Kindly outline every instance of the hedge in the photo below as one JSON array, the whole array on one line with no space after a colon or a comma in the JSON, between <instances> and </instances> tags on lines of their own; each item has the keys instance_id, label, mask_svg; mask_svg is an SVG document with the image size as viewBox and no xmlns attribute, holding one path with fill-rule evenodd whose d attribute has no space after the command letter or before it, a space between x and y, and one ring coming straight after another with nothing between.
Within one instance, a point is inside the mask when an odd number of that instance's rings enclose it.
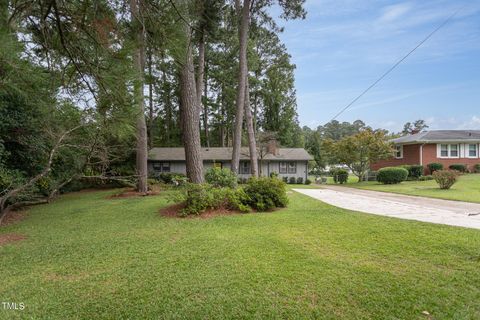
<instances>
[{"instance_id":1,"label":"hedge","mask_svg":"<svg viewBox=\"0 0 480 320\"><path fill-rule=\"evenodd\" d=\"M468 171L467 166L468 165L462 164L453 164L449 166L449 169L458 171L462 173L464 173Z\"/></svg>"},{"instance_id":2,"label":"hedge","mask_svg":"<svg viewBox=\"0 0 480 320\"><path fill-rule=\"evenodd\" d=\"M377 177L377 181L382 183L385 184L397 184L401 182L406 180L408 176L408 170L404 168L398 167L386 167L379 170L378 169Z\"/></svg>"},{"instance_id":3,"label":"hedge","mask_svg":"<svg viewBox=\"0 0 480 320\"><path fill-rule=\"evenodd\" d=\"M443 164L439 163L429 163L427 166L430 172L431 173L432 173L439 170L443 170Z\"/></svg>"}]
</instances>

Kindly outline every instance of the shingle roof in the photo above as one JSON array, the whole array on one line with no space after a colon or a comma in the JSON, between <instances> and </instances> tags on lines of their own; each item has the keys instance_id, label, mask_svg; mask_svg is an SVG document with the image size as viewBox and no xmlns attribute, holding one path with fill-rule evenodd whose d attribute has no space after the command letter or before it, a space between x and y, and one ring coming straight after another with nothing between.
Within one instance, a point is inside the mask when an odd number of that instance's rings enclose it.
<instances>
[{"instance_id":1,"label":"shingle roof","mask_svg":"<svg viewBox=\"0 0 480 320\"><path fill-rule=\"evenodd\" d=\"M267 154L262 158L265 160L313 160L313 158L304 148L278 148L278 155ZM185 155L184 148L157 148L159 147L150 149L148 160L173 161L185 161ZM213 160L220 161L231 160L232 156L232 148L224 147L226 148L217 147L212 148L202 148L201 152L203 160ZM240 160L249 160L249 149L246 147L241 148Z\"/></svg>"},{"instance_id":2,"label":"shingle roof","mask_svg":"<svg viewBox=\"0 0 480 320\"><path fill-rule=\"evenodd\" d=\"M427 131L405 136L398 138L392 140L393 143L400 144L425 143L432 142L456 142L469 141L480 142L480 130L433 130L431 131Z\"/></svg>"}]
</instances>

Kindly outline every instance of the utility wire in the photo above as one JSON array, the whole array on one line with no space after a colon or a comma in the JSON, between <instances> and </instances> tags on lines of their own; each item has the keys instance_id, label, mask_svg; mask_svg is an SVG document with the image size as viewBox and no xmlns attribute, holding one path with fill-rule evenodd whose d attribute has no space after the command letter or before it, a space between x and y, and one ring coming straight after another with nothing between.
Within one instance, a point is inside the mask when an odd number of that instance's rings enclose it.
<instances>
[{"instance_id":1,"label":"utility wire","mask_svg":"<svg viewBox=\"0 0 480 320\"><path fill-rule=\"evenodd\" d=\"M336 114L330 121L334 120L353 105L357 101L370 90L374 87L391 72L401 63L422 45L428 40L438 31L443 27L461 10L466 6L463 6L457 10L452 14L442 23L422 40L422 41L409 52L398 61L390 68L384 73L381 76L359 95L354 99L347 105Z\"/></svg>"}]
</instances>

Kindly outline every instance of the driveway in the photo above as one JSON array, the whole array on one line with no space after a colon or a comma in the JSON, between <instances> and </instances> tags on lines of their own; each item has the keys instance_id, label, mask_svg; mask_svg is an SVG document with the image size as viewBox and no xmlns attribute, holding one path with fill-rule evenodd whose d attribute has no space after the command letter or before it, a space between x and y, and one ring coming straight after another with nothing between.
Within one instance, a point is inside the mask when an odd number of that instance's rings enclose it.
<instances>
[{"instance_id":1,"label":"driveway","mask_svg":"<svg viewBox=\"0 0 480 320\"><path fill-rule=\"evenodd\" d=\"M293 190L332 205L350 210L404 219L471 228L480 229L480 204L412 196L403 195L344 187L334 186L325 186L320 189L293 189Z\"/></svg>"}]
</instances>

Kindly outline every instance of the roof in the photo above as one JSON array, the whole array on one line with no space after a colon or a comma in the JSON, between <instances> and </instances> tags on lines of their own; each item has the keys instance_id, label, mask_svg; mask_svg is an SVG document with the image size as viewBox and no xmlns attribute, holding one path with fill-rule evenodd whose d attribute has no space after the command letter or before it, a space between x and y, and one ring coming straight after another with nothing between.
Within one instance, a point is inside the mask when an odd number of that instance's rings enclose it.
<instances>
[{"instance_id":1,"label":"roof","mask_svg":"<svg viewBox=\"0 0 480 320\"><path fill-rule=\"evenodd\" d=\"M158 147L150 149L148 160L169 161L185 161L185 153L184 148L161 148ZM262 158L265 160L313 160L313 158L304 148L278 148L278 155L274 155L269 153ZM232 159L232 148L224 147L215 147L211 148L201 148L202 160L223 161ZM241 148L240 157L241 160L249 160L249 149L246 147Z\"/></svg>"},{"instance_id":2,"label":"roof","mask_svg":"<svg viewBox=\"0 0 480 320\"><path fill-rule=\"evenodd\" d=\"M430 143L431 142L460 142L464 141L469 142L480 142L480 130L432 130L404 136L392 140L393 143L400 144Z\"/></svg>"}]
</instances>

